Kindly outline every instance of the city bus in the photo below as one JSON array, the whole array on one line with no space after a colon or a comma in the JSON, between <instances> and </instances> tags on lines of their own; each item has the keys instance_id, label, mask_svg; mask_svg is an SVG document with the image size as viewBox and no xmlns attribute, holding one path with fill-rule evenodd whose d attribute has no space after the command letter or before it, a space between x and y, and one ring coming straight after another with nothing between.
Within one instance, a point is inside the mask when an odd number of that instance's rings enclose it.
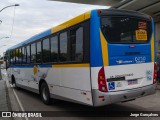
<instances>
[{"instance_id":1,"label":"city bus","mask_svg":"<svg viewBox=\"0 0 160 120\"><path fill-rule=\"evenodd\" d=\"M155 93L157 72L155 61L155 49L154 26L154 22L152 18L145 14L133 11L110 9L100 9L89 11L59 25L34 36L10 48L6 52L6 64L8 80L13 84L15 84L15 88L21 88L40 94L42 100L45 104L49 104L52 98L53 101L58 99L83 104L96 107L121 102L126 102Z\"/></svg>"}]
</instances>

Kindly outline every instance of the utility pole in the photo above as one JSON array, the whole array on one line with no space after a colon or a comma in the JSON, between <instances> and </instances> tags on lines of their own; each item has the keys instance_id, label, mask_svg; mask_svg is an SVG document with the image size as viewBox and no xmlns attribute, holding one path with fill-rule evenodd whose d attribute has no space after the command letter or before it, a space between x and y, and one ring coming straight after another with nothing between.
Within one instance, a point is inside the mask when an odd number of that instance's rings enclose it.
<instances>
[{"instance_id":1,"label":"utility pole","mask_svg":"<svg viewBox=\"0 0 160 120\"><path fill-rule=\"evenodd\" d=\"M13 4L15 5L10 5L5 7L0 10L1 13L4 9L11 7L15 7L20 5L18 4ZM1 63L2 65L4 61L0 61L0 80L2 80L1 67ZM10 37L5 37L1 38L0 39L0 40L4 38L8 38ZM1 23L2 23L1 19L0 22Z\"/></svg>"}]
</instances>

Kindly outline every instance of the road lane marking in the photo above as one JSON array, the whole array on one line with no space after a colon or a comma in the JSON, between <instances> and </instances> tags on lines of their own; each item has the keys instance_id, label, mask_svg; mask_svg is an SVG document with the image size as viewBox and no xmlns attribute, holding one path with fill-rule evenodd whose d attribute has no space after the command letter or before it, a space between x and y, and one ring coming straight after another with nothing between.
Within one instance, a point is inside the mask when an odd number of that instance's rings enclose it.
<instances>
[{"instance_id":1,"label":"road lane marking","mask_svg":"<svg viewBox=\"0 0 160 120\"><path fill-rule=\"evenodd\" d=\"M5 74L4 77L6 82L7 88L8 90L9 86L9 84L11 88L13 88L13 89L12 89L14 94L19 105L21 110L23 111L21 112L25 112L24 107L22 105L22 103L21 103L19 98L16 92L15 91L12 84L10 84L9 83L8 79L7 81L7 76L6 75L8 74ZM28 117L25 117L25 120L29 120ZM3 74L4 74L4 73L3 72Z\"/></svg>"},{"instance_id":2,"label":"road lane marking","mask_svg":"<svg viewBox=\"0 0 160 120\"><path fill-rule=\"evenodd\" d=\"M13 92L15 96L20 107L23 112L25 112L24 107L23 109L22 103L21 103L19 98L18 97L17 93L15 92L14 88L13 88ZM28 117L25 117L26 120L29 120ZM14 87L12 86L11 84L11 87Z\"/></svg>"}]
</instances>

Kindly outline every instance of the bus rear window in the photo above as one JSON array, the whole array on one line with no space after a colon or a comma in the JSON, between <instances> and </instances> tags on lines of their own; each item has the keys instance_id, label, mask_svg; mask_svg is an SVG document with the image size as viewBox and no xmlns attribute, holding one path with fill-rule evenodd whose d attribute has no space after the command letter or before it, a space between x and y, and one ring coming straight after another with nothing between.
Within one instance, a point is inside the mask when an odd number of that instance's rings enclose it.
<instances>
[{"instance_id":1,"label":"bus rear window","mask_svg":"<svg viewBox=\"0 0 160 120\"><path fill-rule=\"evenodd\" d=\"M146 43L150 40L152 32L151 21L148 21L144 19L129 17L102 17L101 22L101 28L102 32L106 39L109 43Z\"/></svg>"}]
</instances>

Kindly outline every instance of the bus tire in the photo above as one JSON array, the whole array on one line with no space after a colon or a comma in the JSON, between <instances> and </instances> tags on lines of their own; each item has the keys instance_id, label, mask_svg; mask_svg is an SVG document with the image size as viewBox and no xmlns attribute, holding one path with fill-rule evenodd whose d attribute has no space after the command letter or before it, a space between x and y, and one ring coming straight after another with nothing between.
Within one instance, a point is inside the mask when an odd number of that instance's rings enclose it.
<instances>
[{"instance_id":1,"label":"bus tire","mask_svg":"<svg viewBox=\"0 0 160 120\"><path fill-rule=\"evenodd\" d=\"M40 87L40 95L42 100L44 104L49 105L50 103L50 94L48 86L45 82L43 82Z\"/></svg>"}]
</instances>

